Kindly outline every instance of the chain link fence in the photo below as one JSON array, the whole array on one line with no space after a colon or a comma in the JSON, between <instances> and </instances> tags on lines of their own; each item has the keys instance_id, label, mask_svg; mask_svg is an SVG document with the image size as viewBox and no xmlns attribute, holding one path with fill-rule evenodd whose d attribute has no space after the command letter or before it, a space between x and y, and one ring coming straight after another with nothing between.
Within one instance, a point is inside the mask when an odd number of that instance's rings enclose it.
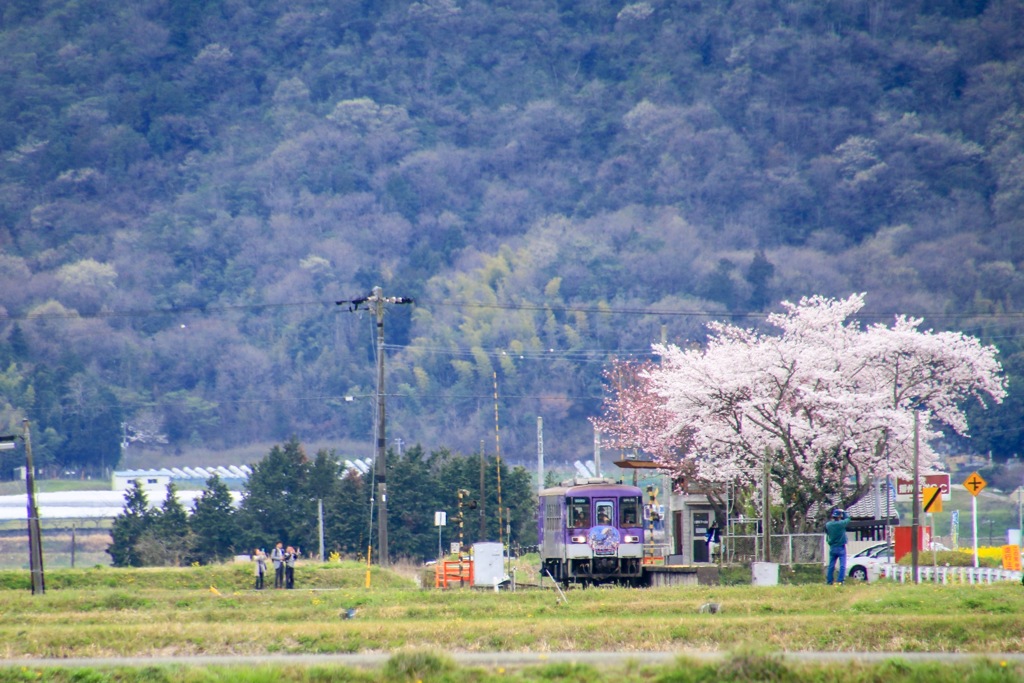
<instances>
[{"instance_id":1,"label":"chain link fence","mask_svg":"<svg viewBox=\"0 0 1024 683\"><path fill-rule=\"evenodd\" d=\"M71 567L86 568L100 565L111 566L111 557L106 551L112 541L109 529L101 528L44 528L42 530L43 569L67 568ZM11 529L0 531L0 569L29 569L28 536L27 529Z\"/></svg>"},{"instance_id":2,"label":"chain link fence","mask_svg":"<svg viewBox=\"0 0 1024 683\"><path fill-rule=\"evenodd\" d=\"M824 564L827 560L828 554L825 535L820 533L812 534L779 534L770 536L770 561L788 565L815 563ZM733 534L722 537L726 562L745 563L765 560L763 549L764 539L762 535L750 534Z\"/></svg>"}]
</instances>

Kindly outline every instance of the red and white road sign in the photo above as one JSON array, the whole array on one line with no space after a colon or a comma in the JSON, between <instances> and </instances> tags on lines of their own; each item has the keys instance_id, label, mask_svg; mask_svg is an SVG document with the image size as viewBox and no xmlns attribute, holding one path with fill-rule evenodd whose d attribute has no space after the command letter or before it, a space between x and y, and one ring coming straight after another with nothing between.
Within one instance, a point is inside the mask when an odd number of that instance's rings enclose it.
<instances>
[{"instance_id":1,"label":"red and white road sign","mask_svg":"<svg viewBox=\"0 0 1024 683\"><path fill-rule=\"evenodd\" d=\"M919 496L924 486L936 486L940 489L943 501L951 501L950 475L947 473L939 473L937 474L929 474L923 475L922 480L919 484ZM895 496L896 500L902 502L908 502L912 501L913 491L913 481L909 479L897 478Z\"/></svg>"}]
</instances>

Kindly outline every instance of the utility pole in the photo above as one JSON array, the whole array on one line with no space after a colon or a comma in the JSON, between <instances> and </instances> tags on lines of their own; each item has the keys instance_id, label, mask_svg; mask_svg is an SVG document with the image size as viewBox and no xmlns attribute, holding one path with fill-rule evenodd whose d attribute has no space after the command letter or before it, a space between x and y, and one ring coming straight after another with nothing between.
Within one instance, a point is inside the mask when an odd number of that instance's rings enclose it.
<instances>
[{"instance_id":1,"label":"utility pole","mask_svg":"<svg viewBox=\"0 0 1024 683\"><path fill-rule=\"evenodd\" d=\"M386 419L384 381L384 316L385 304L413 304L414 300L408 297L384 297L381 286L375 286L369 296L350 300L336 301L337 305L348 305L350 311L358 310L362 307L373 310L376 318L377 344L376 360L377 366L377 437L375 463L375 476L377 483L378 527L378 554L380 567L389 567L386 471Z\"/></svg>"},{"instance_id":2,"label":"utility pole","mask_svg":"<svg viewBox=\"0 0 1024 683\"><path fill-rule=\"evenodd\" d=\"M321 563L325 562L326 559L325 552L324 517L323 512L323 506L322 499L318 499L318 529L319 551L319 558Z\"/></svg>"},{"instance_id":3,"label":"utility pole","mask_svg":"<svg viewBox=\"0 0 1024 683\"><path fill-rule=\"evenodd\" d=\"M763 481L762 526L764 550L763 548L764 563L771 562L771 538L770 527L771 523L770 504L770 462L771 450L766 447L763 474Z\"/></svg>"},{"instance_id":4,"label":"utility pole","mask_svg":"<svg viewBox=\"0 0 1024 683\"><path fill-rule=\"evenodd\" d=\"M486 524L485 473L486 464L485 457L485 446L483 438L481 439L480 450L479 475L479 521L478 540L482 542L487 539Z\"/></svg>"},{"instance_id":5,"label":"utility pole","mask_svg":"<svg viewBox=\"0 0 1024 683\"><path fill-rule=\"evenodd\" d=\"M26 452L26 485L30 560L31 588L33 595L45 593L45 584L39 515L35 499L34 465L32 457L29 419L23 419L23 436Z\"/></svg>"},{"instance_id":6,"label":"utility pole","mask_svg":"<svg viewBox=\"0 0 1024 683\"><path fill-rule=\"evenodd\" d=\"M495 433L496 450L497 504L499 538L499 542L504 548L504 536L502 524L502 496L501 473L500 437L499 424L498 399L498 391L497 374L493 371L494 397Z\"/></svg>"},{"instance_id":7,"label":"utility pole","mask_svg":"<svg viewBox=\"0 0 1024 683\"><path fill-rule=\"evenodd\" d=\"M542 416L537 416L537 459L538 463L537 467L538 475L538 492L542 491L545 487L544 456L543 429L543 420Z\"/></svg>"},{"instance_id":8,"label":"utility pole","mask_svg":"<svg viewBox=\"0 0 1024 683\"><path fill-rule=\"evenodd\" d=\"M26 451L26 474L27 514L31 587L32 594L43 594L45 590L45 583L42 558L41 534L38 511L35 501L34 466L32 458L29 422L26 418L23 422L23 429L22 438L24 442ZM17 435L0 435L0 450L13 450L16 446ZM74 534L72 540L72 566L74 566Z\"/></svg>"}]
</instances>

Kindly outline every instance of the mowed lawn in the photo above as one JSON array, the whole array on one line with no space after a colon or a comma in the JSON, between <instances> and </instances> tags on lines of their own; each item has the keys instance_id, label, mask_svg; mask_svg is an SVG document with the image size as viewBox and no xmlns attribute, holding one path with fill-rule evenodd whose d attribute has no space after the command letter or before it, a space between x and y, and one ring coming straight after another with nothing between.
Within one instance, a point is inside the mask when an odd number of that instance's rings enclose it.
<instances>
[{"instance_id":1,"label":"mowed lawn","mask_svg":"<svg viewBox=\"0 0 1024 683\"><path fill-rule=\"evenodd\" d=\"M711 586L646 589L602 588L566 591L564 602L552 587L509 591L419 588L414 578L373 568L370 589L364 588L365 567L352 563L299 567L296 590L250 590L250 567L238 566L127 570L99 568L47 572L47 594L31 596L27 571L0 572L0 654L5 659L28 657L101 657L134 655L251 654L383 652L414 649L444 652L516 651L768 651L828 651L1024 653L1024 588L1018 583L961 586L905 585L886 582L829 587L821 584L768 587ZM700 613L702 604L720 604L719 613Z\"/></svg>"}]
</instances>

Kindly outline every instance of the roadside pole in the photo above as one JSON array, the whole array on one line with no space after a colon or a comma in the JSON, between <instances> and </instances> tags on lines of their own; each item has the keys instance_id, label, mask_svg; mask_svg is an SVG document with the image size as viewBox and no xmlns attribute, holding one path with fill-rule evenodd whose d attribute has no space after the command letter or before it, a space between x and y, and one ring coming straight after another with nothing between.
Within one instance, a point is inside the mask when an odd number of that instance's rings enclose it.
<instances>
[{"instance_id":1,"label":"roadside pole","mask_svg":"<svg viewBox=\"0 0 1024 683\"><path fill-rule=\"evenodd\" d=\"M35 499L34 466L32 456L29 420L23 419L23 437L26 453L26 475L27 507L29 542L31 585L31 590L33 595L45 593L45 583L39 514Z\"/></svg>"},{"instance_id":2,"label":"roadside pole","mask_svg":"<svg viewBox=\"0 0 1024 683\"><path fill-rule=\"evenodd\" d=\"M933 568L937 567L937 552L935 539L935 533L934 516L932 512L928 512L928 524L931 530L930 541L932 547L933 561Z\"/></svg>"},{"instance_id":3,"label":"roadside pole","mask_svg":"<svg viewBox=\"0 0 1024 683\"><path fill-rule=\"evenodd\" d=\"M978 543L977 509L977 497L972 495L972 515L973 549L973 563L975 568L979 568Z\"/></svg>"},{"instance_id":4,"label":"roadside pole","mask_svg":"<svg viewBox=\"0 0 1024 683\"><path fill-rule=\"evenodd\" d=\"M915 409L914 414L913 441L913 469L911 545L913 584L919 584L919 578L920 513L919 450L919 410Z\"/></svg>"},{"instance_id":5,"label":"roadside pole","mask_svg":"<svg viewBox=\"0 0 1024 683\"><path fill-rule=\"evenodd\" d=\"M979 567L978 549L977 506L977 497L982 490L986 487L987 483L977 472L973 472L964 482L963 485L972 495L972 529L973 543L974 565L975 569Z\"/></svg>"}]
</instances>

